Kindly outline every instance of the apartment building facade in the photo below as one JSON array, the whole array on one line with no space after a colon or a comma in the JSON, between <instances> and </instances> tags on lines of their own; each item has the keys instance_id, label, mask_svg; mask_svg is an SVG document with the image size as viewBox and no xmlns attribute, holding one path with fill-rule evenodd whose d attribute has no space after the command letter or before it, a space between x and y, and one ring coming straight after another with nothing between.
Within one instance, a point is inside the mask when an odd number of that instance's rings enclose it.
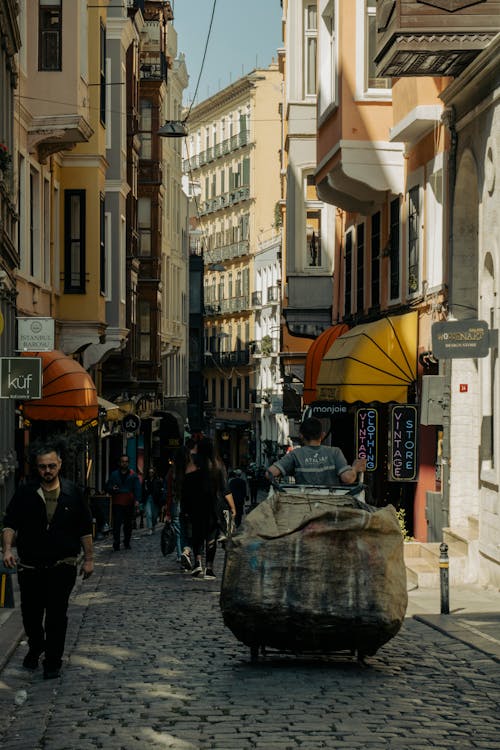
<instances>
[{"instance_id":1,"label":"apartment building facade","mask_svg":"<svg viewBox=\"0 0 500 750\"><path fill-rule=\"evenodd\" d=\"M435 211L425 215L423 225L424 240L435 242L436 226L442 226L447 293L439 310L444 332L448 324L469 327L484 325L491 337L482 357L436 355L437 340L427 333L426 339L441 386L433 394L442 407L429 421L442 431L441 485L436 500L444 510L447 539L451 544L459 542L465 550L464 578L497 585L500 580L498 446L498 388L496 330L498 326L498 312L494 301L498 284L498 248L494 239L498 233L498 189L494 180L498 167L499 119L497 90L499 79L498 63L500 3L489 0L475 3L468 0L458 3L429 1L416 19L407 0L378 4L377 13L378 34L376 62L380 72L398 77L397 94L400 121L393 128L409 142L411 156L415 153L413 133L421 130L433 107L442 109L441 120L445 129L445 151L441 165L433 159L434 170L423 162L424 175L420 182L430 179L432 191L425 190L426 197L432 196L442 176L444 200L436 218ZM439 86L437 101L431 99L421 86L430 80L436 81ZM431 278L441 260L439 253L431 255ZM422 411L426 405L423 393Z\"/></svg>"},{"instance_id":2,"label":"apartment building facade","mask_svg":"<svg viewBox=\"0 0 500 750\"><path fill-rule=\"evenodd\" d=\"M0 52L0 357L14 356L16 345L16 297L15 274L19 261L17 241L17 203L14 190L15 149L14 116L18 70L17 55L21 46L21 40L17 14L17 4L11 0L3 0L0 4L0 30L3 42ZM15 402L10 400L0 400L2 415L0 422L0 513L2 513L14 490L18 462L15 439L16 415Z\"/></svg>"},{"instance_id":3,"label":"apartment building facade","mask_svg":"<svg viewBox=\"0 0 500 750\"><path fill-rule=\"evenodd\" d=\"M193 200L203 248L204 268L205 356L204 368L206 404L213 415L208 426L216 441L219 451L228 465L244 465L252 461L251 447L255 438L253 433L252 394L255 390L255 367L249 350L255 338L255 314L251 302L254 257L259 241L274 234L275 208L279 198L279 167L280 129L278 109L281 91L281 75L275 63L268 68L255 70L190 110L188 117L189 134L185 159L185 172L191 184L197 183L199 195Z\"/></svg>"},{"instance_id":4,"label":"apartment building facade","mask_svg":"<svg viewBox=\"0 0 500 750\"><path fill-rule=\"evenodd\" d=\"M283 252L282 263L284 280L283 297L283 319L281 366L284 379L284 409L289 418L291 434L295 440L299 440L299 426L302 412L306 357L312 342L332 324L332 312L334 269L334 242L335 208L318 196L314 177L317 161L317 145L316 113L318 85L323 85L325 71L320 67L317 53L318 37L318 3L300 0L283 0L283 48L279 50L279 59L284 78L282 108L283 131L282 156L282 190Z\"/></svg>"}]
</instances>

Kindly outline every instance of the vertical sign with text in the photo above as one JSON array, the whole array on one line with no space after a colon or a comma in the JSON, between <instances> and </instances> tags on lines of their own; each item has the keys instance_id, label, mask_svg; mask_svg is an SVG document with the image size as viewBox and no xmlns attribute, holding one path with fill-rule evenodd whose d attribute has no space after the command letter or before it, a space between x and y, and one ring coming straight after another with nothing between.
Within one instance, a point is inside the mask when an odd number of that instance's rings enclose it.
<instances>
[{"instance_id":1,"label":"vertical sign with text","mask_svg":"<svg viewBox=\"0 0 500 750\"><path fill-rule=\"evenodd\" d=\"M366 471L374 471L377 467L378 441L378 414L375 408L359 408L356 412L356 457L362 458L366 458Z\"/></svg>"},{"instance_id":2,"label":"vertical sign with text","mask_svg":"<svg viewBox=\"0 0 500 750\"><path fill-rule=\"evenodd\" d=\"M417 474L417 407L412 405L392 406L391 413L390 434L389 479L393 481L415 481Z\"/></svg>"}]
</instances>

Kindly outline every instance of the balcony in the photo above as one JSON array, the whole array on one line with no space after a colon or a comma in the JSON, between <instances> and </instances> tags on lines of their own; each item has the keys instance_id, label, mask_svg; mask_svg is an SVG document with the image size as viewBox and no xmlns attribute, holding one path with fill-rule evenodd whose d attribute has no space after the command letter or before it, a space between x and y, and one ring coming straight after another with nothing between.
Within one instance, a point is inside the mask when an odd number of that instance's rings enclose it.
<instances>
[{"instance_id":1,"label":"balcony","mask_svg":"<svg viewBox=\"0 0 500 750\"><path fill-rule=\"evenodd\" d=\"M251 298L252 307L261 307L262 305L262 292L260 291L256 291L252 293Z\"/></svg>"},{"instance_id":2,"label":"balcony","mask_svg":"<svg viewBox=\"0 0 500 750\"><path fill-rule=\"evenodd\" d=\"M414 0L377 0L377 52L375 60L377 67L377 76L391 77L414 76L458 76L482 50L486 48L500 30L500 6L498 0L425 0L416 9Z\"/></svg>"},{"instance_id":3,"label":"balcony","mask_svg":"<svg viewBox=\"0 0 500 750\"><path fill-rule=\"evenodd\" d=\"M243 240L237 242L222 246L209 251L208 250L205 256L206 264L217 263L245 256L249 254L249 240Z\"/></svg>"},{"instance_id":4,"label":"balcony","mask_svg":"<svg viewBox=\"0 0 500 750\"><path fill-rule=\"evenodd\" d=\"M160 51L147 51L141 53L140 66L140 79L143 81L167 81L168 64L164 53Z\"/></svg>"},{"instance_id":5,"label":"balcony","mask_svg":"<svg viewBox=\"0 0 500 750\"><path fill-rule=\"evenodd\" d=\"M162 162L152 161L143 161L141 160L139 164L138 175L138 182L142 184L161 185L163 178Z\"/></svg>"},{"instance_id":6,"label":"balcony","mask_svg":"<svg viewBox=\"0 0 500 750\"><path fill-rule=\"evenodd\" d=\"M211 316L220 315L222 311L221 306L220 304L213 303L209 303L204 305L204 315L207 316Z\"/></svg>"},{"instance_id":7,"label":"balcony","mask_svg":"<svg viewBox=\"0 0 500 750\"><path fill-rule=\"evenodd\" d=\"M249 186L242 186L238 188L235 188L229 192L207 199L200 204L200 215L206 215L215 211L222 210L239 203L244 200L248 200L250 196L250 190Z\"/></svg>"},{"instance_id":8,"label":"balcony","mask_svg":"<svg viewBox=\"0 0 500 750\"><path fill-rule=\"evenodd\" d=\"M220 143L215 144L183 161L183 166L184 172L201 167L215 160L231 153L247 145L249 133L245 130L236 135L232 136Z\"/></svg>"},{"instance_id":9,"label":"balcony","mask_svg":"<svg viewBox=\"0 0 500 750\"><path fill-rule=\"evenodd\" d=\"M270 286L267 290L267 302L271 304L275 304L279 303L280 299L279 288L278 286Z\"/></svg>"}]
</instances>

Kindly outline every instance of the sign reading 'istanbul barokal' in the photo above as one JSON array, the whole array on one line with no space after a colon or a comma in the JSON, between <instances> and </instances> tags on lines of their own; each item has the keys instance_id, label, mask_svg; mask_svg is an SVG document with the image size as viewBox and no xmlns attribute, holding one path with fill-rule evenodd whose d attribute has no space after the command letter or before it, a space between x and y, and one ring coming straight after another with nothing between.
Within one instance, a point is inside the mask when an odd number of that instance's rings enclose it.
<instances>
[{"instance_id":1,"label":"sign reading 'istanbul barokal'","mask_svg":"<svg viewBox=\"0 0 500 750\"><path fill-rule=\"evenodd\" d=\"M439 359L454 358L478 358L485 357L489 354L490 340L488 325L485 321L475 320L465 320L461 321L451 321L437 322L432 325L432 354Z\"/></svg>"},{"instance_id":2,"label":"sign reading 'istanbul barokal'","mask_svg":"<svg viewBox=\"0 0 500 750\"><path fill-rule=\"evenodd\" d=\"M41 358L37 357L0 357L0 398L9 398L22 400L41 399L42 375Z\"/></svg>"},{"instance_id":3,"label":"sign reading 'istanbul barokal'","mask_svg":"<svg viewBox=\"0 0 500 750\"><path fill-rule=\"evenodd\" d=\"M52 351L54 348L54 318L25 317L18 317L18 351L38 352L47 351Z\"/></svg>"}]
</instances>

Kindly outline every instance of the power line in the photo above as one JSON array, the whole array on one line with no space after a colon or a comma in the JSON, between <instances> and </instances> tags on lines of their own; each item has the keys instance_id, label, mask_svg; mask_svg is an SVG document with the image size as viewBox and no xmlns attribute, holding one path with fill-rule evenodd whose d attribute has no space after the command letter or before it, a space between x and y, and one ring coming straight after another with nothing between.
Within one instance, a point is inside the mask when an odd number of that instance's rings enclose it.
<instances>
[{"instance_id":1,"label":"power line","mask_svg":"<svg viewBox=\"0 0 500 750\"><path fill-rule=\"evenodd\" d=\"M207 51L213 23L216 5L217 0L214 0L213 4L211 17L204 50L201 66L194 93L185 121L189 120L188 119L196 98L205 62Z\"/></svg>"}]
</instances>

